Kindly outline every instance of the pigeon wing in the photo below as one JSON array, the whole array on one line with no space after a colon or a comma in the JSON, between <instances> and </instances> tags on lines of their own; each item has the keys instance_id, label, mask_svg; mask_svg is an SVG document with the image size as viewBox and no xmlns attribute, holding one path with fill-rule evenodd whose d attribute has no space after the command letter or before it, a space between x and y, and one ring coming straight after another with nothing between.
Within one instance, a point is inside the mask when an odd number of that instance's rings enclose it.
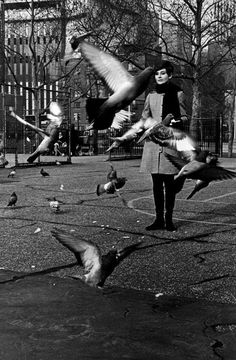
<instances>
[{"instance_id":1,"label":"pigeon wing","mask_svg":"<svg viewBox=\"0 0 236 360\"><path fill-rule=\"evenodd\" d=\"M111 126L111 128L118 129L120 129L125 125L123 124L129 121L130 121L130 117L133 113L130 112L123 109L116 113L113 119Z\"/></svg>"},{"instance_id":2,"label":"pigeon wing","mask_svg":"<svg viewBox=\"0 0 236 360\"><path fill-rule=\"evenodd\" d=\"M192 152L196 151L197 146L196 142L186 133L180 130L173 128L172 129L172 135L167 141L168 146L169 146L175 149L182 154L182 155L186 160L190 158L191 160L192 158Z\"/></svg>"},{"instance_id":3,"label":"pigeon wing","mask_svg":"<svg viewBox=\"0 0 236 360\"><path fill-rule=\"evenodd\" d=\"M166 153L164 153L167 158L176 168L180 170L181 169L186 165L189 163L184 159L180 157L174 156L170 154L165 152Z\"/></svg>"},{"instance_id":4,"label":"pigeon wing","mask_svg":"<svg viewBox=\"0 0 236 360\"><path fill-rule=\"evenodd\" d=\"M161 145L166 146L172 148L181 153L182 157L183 157L187 160L192 158L192 152L196 150L197 145L191 137L184 132L169 126L166 126L162 123L157 123L148 128L140 138L137 143L139 143L149 136L150 136L151 140Z\"/></svg>"},{"instance_id":5,"label":"pigeon wing","mask_svg":"<svg viewBox=\"0 0 236 360\"><path fill-rule=\"evenodd\" d=\"M139 143L146 139L147 137L152 136L152 140L160 144L165 140L165 141L173 136L173 130L169 127L168 127L161 123L156 123L156 121L154 121L154 125L152 121L149 121L153 118L148 118L147 121L150 125L144 133L139 139L137 142L138 143Z\"/></svg>"},{"instance_id":6,"label":"pigeon wing","mask_svg":"<svg viewBox=\"0 0 236 360\"><path fill-rule=\"evenodd\" d=\"M110 89L114 92L118 91L122 88L132 83L133 78L119 61L111 55L102 51L96 47L86 42L81 42L81 49L82 53L94 70L106 83Z\"/></svg>"},{"instance_id":7,"label":"pigeon wing","mask_svg":"<svg viewBox=\"0 0 236 360\"><path fill-rule=\"evenodd\" d=\"M37 127L23 119L21 117L14 113L14 112L10 107L10 115L20 122L21 123L26 126L27 126L33 130L44 138L49 135L48 133L41 129Z\"/></svg>"},{"instance_id":8,"label":"pigeon wing","mask_svg":"<svg viewBox=\"0 0 236 360\"><path fill-rule=\"evenodd\" d=\"M111 275L114 270L119 264L122 261L127 257L133 252L138 249L142 243L140 240L140 242L130 245L120 250L114 249L110 250L107 254L103 255L102 256L102 265L101 280L99 284L99 286L103 286L107 278Z\"/></svg>"},{"instance_id":9,"label":"pigeon wing","mask_svg":"<svg viewBox=\"0 0 236 360\"><path fill-rule=\"evenodd\" d=\"M107 180L110 181L116 179L117 179L117 172L113 167L111 164L111 169L108 173L107 176Z\"/></svg>"},{"instance_id":10,"label":"pigeon wing","mask_svg":"<svg viewBox=\"0 0 236 360\"><path fill-rule=\"evenodd\" d=\"M86 274L91 272L94 273L96 269L96 275L100 271L101 267L101 256L100 251L96 245L91 242L82 239L77 237L66 231L61 229L59 230L52 230L51 233L57 240L71 251L73 252L80 265L82 261Z\"/></svg>"},{"instance_id":11,"label":"pigeon wing","mask_svg":"<svg viewBox=\"0 0 236 360\"><path fill-rule=\"evenodd\" d=\"M195 179L198 179L209 182L212 181L219 181L232 179L236 177L236 172L226 169L220 166L216 166L207 164L203 164L205 165L203 168L203 166L194 174L193 175Z\"/></svg>"}]
</instances>

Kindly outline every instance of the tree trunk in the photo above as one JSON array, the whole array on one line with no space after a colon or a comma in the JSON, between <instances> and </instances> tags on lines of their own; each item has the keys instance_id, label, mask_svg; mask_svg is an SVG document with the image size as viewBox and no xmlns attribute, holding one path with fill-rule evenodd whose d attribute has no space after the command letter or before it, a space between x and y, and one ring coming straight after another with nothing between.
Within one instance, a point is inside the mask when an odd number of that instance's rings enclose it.
<instances>
[{"instance_id":1,"label":"tree trunk","mask_svg":"<svg viewBox=\"0 0 236 360\"><path fill-rule=\"evenodd\" d=\"M190 124L190 131L191 137L192 135L194 139L198 140L199 128L200 113L201 103L201 94L199 86L199 84L196 80L193 85L193 95L192 112L192 116Z\"/></svg>"},{"instance_id":2,"label":"tree trunk","mask_svg":"<svg viewBox=\"0 0 236 360\"><path fill-rule=\"evenodd\" d=\"M231 97L230 105L230 109L229 114L230 114L228 122L229 137L228 140L228 156L229 158L232 157L233 153L233 149L234 131L234 127L235 109L235 91L233 91L233 93Z\"/></svg>"},{"instance_id":3,"label":"tree trunk","mask_svg":"<svg viewBox=\"0 0 236 360\"><path fill-rule=\"evenodd\" d=\"M233 148L234 132L234 122L230 118L228 125L229 132L228 143L228 158L231 158L233 154Z\"/></svg>"}]
</instances>

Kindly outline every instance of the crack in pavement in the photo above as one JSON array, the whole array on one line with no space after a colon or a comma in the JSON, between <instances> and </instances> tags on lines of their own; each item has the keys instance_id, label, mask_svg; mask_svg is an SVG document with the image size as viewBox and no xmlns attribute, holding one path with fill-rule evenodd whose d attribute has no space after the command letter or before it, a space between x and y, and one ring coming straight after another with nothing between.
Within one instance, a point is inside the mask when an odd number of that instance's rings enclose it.
<instances>
[{"instance_id":1,"label":"crack in pavement","mask_svg":"<svg viewBox=\"0 0 236 360\"><path fill-rule=\"evenodd\" d=\"M202 263L206 261L205 257L201 255L205 255L213 253L220 252L226 250L230 250L226 248L222 248L222 249L209 250L197 253L192 256L198 260L198 263Z\"/></svg>"},{"instance_id":2,"label":"crack in pavement","mask_svg":"<svg viewBox=\"0 0 236 360\"><path fill-rule=\"evenodd\" d=\"M207 278L195 283L189 285L192 286L199 285L207 282L211 282L225 278L231 277L235 277L229 274L225 274L225 275L216 276L211 278Z\"/></svg>"}]
</instances>

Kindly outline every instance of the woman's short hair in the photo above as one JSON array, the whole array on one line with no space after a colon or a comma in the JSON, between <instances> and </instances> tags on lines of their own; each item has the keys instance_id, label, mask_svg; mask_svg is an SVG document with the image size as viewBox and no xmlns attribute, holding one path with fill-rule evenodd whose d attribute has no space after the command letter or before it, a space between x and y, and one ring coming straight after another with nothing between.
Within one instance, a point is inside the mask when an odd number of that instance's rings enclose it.
<instances>
[{"instance_id":1,"label":"woman's short hair","mask_svg":"<svg viewBox=\"0 0 236 360\"><path fill-rule=\"evenodd\" d=\"M166 71L168 75L172 75L174 71L174 67L173 67L172 63L166 60L163 61L159 64L156 66L155 70L156 72L162 69L166 69Z\"/></svg>"}]
</instances>

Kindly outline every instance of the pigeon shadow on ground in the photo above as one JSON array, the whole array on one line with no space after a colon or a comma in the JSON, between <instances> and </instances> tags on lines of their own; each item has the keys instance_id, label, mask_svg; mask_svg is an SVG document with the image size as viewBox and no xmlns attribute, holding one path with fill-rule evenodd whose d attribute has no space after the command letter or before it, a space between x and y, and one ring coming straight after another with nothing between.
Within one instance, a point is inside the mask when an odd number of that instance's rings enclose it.
<instances>
[{"instance_id":1,"label":"pigeon shadow on ground","mask_svg":"<svg viewBox=\"0 0 236 360\"><path fill-rule=\"evenodd\" d=\"M60 270L61 270L74 267L78 265L78 264L77 260L76 262L70 263L69 264L52 267L38 271L21 273L19 275L15 275L15 272L11 272L14 274L8 278L4 280L0 281L0 284L5 284L11 282L15 282L15 281L23 279L27 277L33 277L41 275L45 275L56 272Z\"/></svg>"},{"instance_id":2,"label":"pigeon shadow on ground","mask_svg":"<svg viewBox=\"0 0 236 360\"><path fill-rule=\"evenodd\" d=\"M191 209L191 211L185 211L187 212L186 213L190 212L195 214L194 220L198 221L202 221L204 216L204 221L209 221L213 220L213 226L216 219L216 217L220 217L220 220L217 220L217 222L221 222L223 227L224 226L228 226L227 222L223 223L224 221L224 217L230 217L234 216L236 209L236 204L231 203L224 206L220 206L220 208L211 209L211 211L202 211L196 208L197 209ZM181 208L180 212L185 212ZM232 231L235 228L231 226ZM184 223L184 219L180 221ZM236 229L236 224L235 227Z\"/></svg>"}]
</instances>

